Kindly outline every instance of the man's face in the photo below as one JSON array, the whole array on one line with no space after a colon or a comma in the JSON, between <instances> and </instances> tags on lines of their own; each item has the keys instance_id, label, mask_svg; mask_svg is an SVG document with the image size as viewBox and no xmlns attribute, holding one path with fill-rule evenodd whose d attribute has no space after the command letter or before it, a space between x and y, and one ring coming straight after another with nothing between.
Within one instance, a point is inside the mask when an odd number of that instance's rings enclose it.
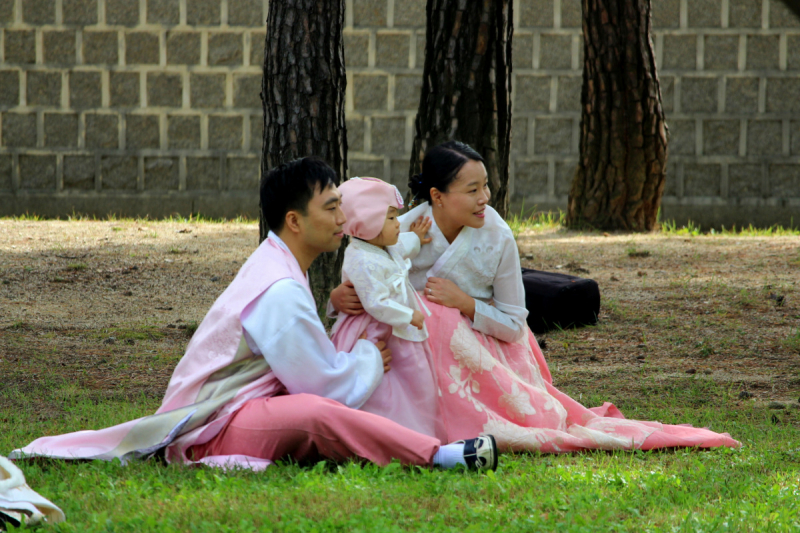
<instances>
[{"instance_id":1,"label":"man's face","mask_svg":"<svg viewBox=\"0 0 800 533\"><path fill-rule=\"evenodd\" d=\"M323 190L317 190L307 206L307 214L299 216L302 229L302 237L305 245L311 248L318 253L334 251L338 249L344 236L343 228L346 218L341 208L341 194L336 186L332 184Z\"/></svg>"}]
</instances>

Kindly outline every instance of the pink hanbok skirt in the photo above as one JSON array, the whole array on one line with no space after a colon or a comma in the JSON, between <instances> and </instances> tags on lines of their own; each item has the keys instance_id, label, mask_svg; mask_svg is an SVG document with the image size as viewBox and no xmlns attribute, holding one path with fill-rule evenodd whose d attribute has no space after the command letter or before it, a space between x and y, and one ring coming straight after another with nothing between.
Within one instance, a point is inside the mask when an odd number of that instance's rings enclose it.
<instances>
[{"instance_id":1,"label":"pink hanbok skirt","mask_svg":"<svg viewBox=\"0 0 800 533\"><path fill-rule=\"evenodd\" d=\"M402 339L393 335L391 326L377 321L367 313L355 316L348 316L339 325L332 336L332 340L337 350L350 352L362 333L367 332L367 339L373 342L384 341L392 352L392 359L389 371L384 374L380 384L360 410L382 416L419 433L443 440L446 436L438 408L437 391L434 374L431 365L431 354L427 341L415 342Z\"/></svg>"},{"instance_id":2,"label":"pink hanbok skirt","mask_svg":"<svg viewBox=\"0 0 800 533\"><path fill-rule=\"evenodd\" d=\"M440 407L447 435L446 441L470 438L478 434L494 434L501 451L539 451L549 453L573 452L581 450L650 449L674 447L737 447L741 444L725 433L720 434L706 429L626 419L616 407L609 403L597 408L587 408L554 387L549 370L539 346L530 330L517 342L504 342L473 330L468 319L457 310L426 301L432 315L426 318L437 383L440 390Z\"/></svg>"}]
</instances>

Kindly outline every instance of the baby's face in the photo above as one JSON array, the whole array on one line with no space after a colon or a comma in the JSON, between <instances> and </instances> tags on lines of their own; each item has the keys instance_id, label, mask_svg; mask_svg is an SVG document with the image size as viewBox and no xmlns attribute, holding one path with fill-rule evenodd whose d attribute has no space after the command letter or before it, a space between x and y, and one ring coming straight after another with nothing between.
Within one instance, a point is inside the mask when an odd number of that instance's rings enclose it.
<instances>
[{"instance_id":1,"label":"baby's face","mask_svg":"<svg viewBox=\"0 0 800 533\"><path fill-rule=\"evenodd\" d=\"M387 213L383 228L380 234L376 238L369 241L372 244L379 246L389 246L397 244L400 232L400 223L398 219L398 210L394 207L389 207Z\"/></svg>"}]
</instances>

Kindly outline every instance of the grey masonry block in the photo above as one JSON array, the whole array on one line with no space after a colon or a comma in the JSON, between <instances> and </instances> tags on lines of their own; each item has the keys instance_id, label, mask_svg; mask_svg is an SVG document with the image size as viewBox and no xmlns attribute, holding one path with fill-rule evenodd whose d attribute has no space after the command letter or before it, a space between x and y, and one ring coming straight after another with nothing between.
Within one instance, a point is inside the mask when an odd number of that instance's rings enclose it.
<instances>
[{"instance_id":1,"label":"grey masonry block","mask_svg":"<svg viewBox=\"0 0 800 533\"><path fill-rule=\"evenodd\" d=\"M147 190L177 190L179 187L179 164L177 158L163 157L146 157L144 160L144 188Z\"/></svg>"},{"instance_id":2,"label":"grey masonry block","mask_svg":"<svg viewBox=\"0 0 800 533\"><path fill-rule=\"evenodd\" d=\"M186 160L186 186L187 190L220 190L220 161L218 158L204 157L188 157Z\"/></svg>"},{"instance_id":3,"label":"grey masonry block","mask_svg":"<svg viewBox=\"0 0 800 533\"><path fill-rule=\"evenodd\" d=\"M395 78L395 110L418 110L423 80L421 74L410 74L408 75L397 75Z\"/></svg>"},{"instance_id":4,"label":"grey masonry block","mask_svg":"<svg viewBox=\"0 0 800 533\"><path fill-rule=\"evenodd\" d=\"M703 77L694 77L686 76L682 78L681 93L681 108L683 112L690 112L713 113L717 111L717 93L718 83L717 78Z\"/></svg>"},{"instance_id":5,"label":"grey masonry block","mask_svg":"<svg viewBox=\"0 0 800 533\"><path fill-rule=\"evenodd\" d=\"M347 68L358 67L368 67L369 45L369 32L359 32L345 31L343 34L343 39L345 58L345 63Z\"/></svg>"},{"instance_id":6,"label":"grey masonry block","mask_svg":"<svg viewBox=\"0 0 800 533\"><path fill-rule=\"evenodd\" d=\"M557 99L557 107L558 111L566 111L579 112L581 108L582 89L583 81L582 76L561 76L558 78Z\"/></svg>"},{"instance_id":7,"label":"grey masonry block","mask_svg":"<svg viewBox=\"0 0 800 533\"><path fill-rule=\"evenodd\" d=\"M796 28L800 27L800 18L787 6L786 2L779 0L769 0L769 28Z\"/></svg>"},{"instance_id":8,"label":"grey masonry block","mask_svg":"<svg viewBox=\"0 0 800 533\"><path fill-rule=\"evenodd\" d=\"M238 216L244 216L253 219L257 219L260 215L258 195L252 195L252 192L234 191L222 194L205 194L197 196L191 199L192 212L202 214L214 218L232 218Z\"/></svg>"},{"instance_id":9,"label":"grey masonry block","mask_svg":"<svg viewBox=\"0 0 800 533\"><path fill-rule=\"evenodd\" d=\"M383 160L354 158L350 158L348 162L348 178L357 177L377 177L381 179L383 178L384 168Z\"/></svg>"},{"instance_id":10,"label":"grey masonry block","mask_svg":"<svg viewBox=\"0 0 800 533\"><path fill-rule=\"evenodd\" d=\"M139 2L130 0L105 0L106 20L107 24L113 25L134 26L139 23Z\"/></svg>"},{"instance_id":11,"label":"grey masonry block","mask_svg":"<svg viewBox=\"0 0 800 533\"><path fill-rule=\"evenodd\" d=\"M785 112L796 113L800 112L800 78L768 78L766 92L766 110L769 112Z\"/></svg>"},{"instance_id":12,"label":"grey masonry block","mask_svg":"<svg viewBox=\"0 0 800 533\"><path fill-rule=\"evenodd\" d=\"M257 191L259 186L260 178L260 162L258 158L229 157L227 160L227 190Z\"/></svg>"},{"instance_id":13,"label":"grey masonry block","mask_svg":"<svg viewBox=\"0 0 800 533\"><path fill-rule=\"evenodd\" d=\"M659 79L662 98L662 105L663 111L669 113L674 110L674 92L675 78L671 76L665 76L659 75Z\"/></svg>"},{"instance_id":14,"label":"grey masonry block","mask_svg":"<svg viewBox=\"0 0 800 533\"><path fill-rule=\"evenodd\" d=\"M243 127L241 116L210 115L208 121L208 144L210 149L233 150L242 150Z\"/></svg>"},{"instance_id":15,"label":"grey masonry block","mask_svg":"<svg viewBox=\"0 0 800 533\"><path fill-rule=\"evenodd\" d=\"M147 85L148 105L152 106L175 107L180 107L182 102L182 78L180 74L149 72L147 75Z\"/></svg>"},{"instance_id":16,"label":"grey masonry block","mask_svg":"<svg viewBox=\"0 0 800 533\"><path fill-rule=\"evenodd\" d=\"M263 115L252 115L250 118L250 151L260 153L262 152L263 142L264 120Z\"/></svg>"},{"instance_id":17,"label":"grey masonry block","mask_svg":"<svg viewBox=\"0 0 800 533\"><path fill-rule=\"evenodd\" d=\"M728 177L729 185L729 197L734 198L749 198L762 196L761 187L761 165L757 164L745 164L737 163L729 165Z\"/></svg>"},{"instance_id":18,"label":"grey masonry block","mask_svg":"<svg viewBox=\"0 0 800 533\"><path fill-rule=\"evenodd\" d=\"M260 31L254 31L250 33L251 37L250 44L250 64L263 67L264 61L265 50L266 32Z\"/></svg>"},{"instance_id":19,"label":"grey masonry block","mask_svg":"<svg viewBox=\"0 0 800 533\"><path fill-rule=\"evenodd\" d=\"M703 151L704 155L738 155L739 150L740 134L739 120L708 120L703 122Z\"/></svg>"},{"instance_id":20,"label":"grey masonry block","mask_svg":"<svg viewBox=\"0 0 800 533\"><path fill-rule=\"evenodd\" d=\"M696 128L694 120L686 120L676 119L667 121L669 132L669 150L670 154L679 155L694 155L696 152Z\"/></svg>"},{"instance_id":21,"label":"grey masonry block","mask_svg":"<svg viewBox=\"0 0 800 533\"><path fill-rule=\"evenodd\" d=\"M527 155L528 129L528 120L525 118L512 118L511 139L511 155Z\"/></svg>"},{"instance_id":22,"label":"grey masonry block","mask_svg":"<svg viewBox=\"0 0 800 533\"><path fill-rule=\"evenodd\" d=\"M160 147L159 134L159 117L156 115L134 114L130 114L126 116L126 147L129 149L155 149Z\"/></svg>"},{"instance_id":23,"label":"grey masonry block","mask_svg":"<svg viewBox=\"0 0 800 533\"><path fill-rule=\"evenodd\" d=\"M739 45L739 39L738 35L706 35L704 38L704 68L707 70L736 70L738 65Z\"/></svg>"},{"instance_id":24,"label":"grey masonry block","mask_svg":"<svg viewBox=\"0 0 800 533\"><path fill-rule=\"evenodd\" d=\"M24 154L19 156L19 166L20 188L30 190L55 190L57 185L56 182L56 157L53 155L32 155Z\"/></svg>"},{"instance_id":25,"label":"grey masonry block","mask_svg":"<svg viewBox=\"0 0 800 533\"><path fill-rule=\"evenodd\" d=\"M2 145L8 147L35 147L37 139L36 114L30 113L3 113L2 118Z\"/></svg>"},{"instance_id":26,"label":"grey masonry block","mask_svg":"<svg viewBox=\"0 0 800 533\"><path fill-rule=\"evenodd\" d=\"M60 106L61 100L61 73L57 71L29 71L27 75L27 101L28 105L43 106Z\"/></svg>"},{"instance_id":27,"label":"grey masonry block","mask_svg":"<svg viewBox=\"0 0 800 533\"><path fill-rule=\"evenodd\" d=\"M243 61L243 35L240 33L226 33L211 33L208 38L208 65L213 66L232 66L241 65Z\"/></svg>"},{"instance_id":28,"label":"grey masonry block","mask_svg":"<svg viewBox=\"0 0 800 533\"><path fill-rule=\"evenodd\" d=\"M416 35L416 55L415 64L417 69L424 69L426 46L426 39L424 31L418 31Z\"/></svg>"},{"instance_id":29,"label":"grey masonry block","mask_svg":"<svg viewBox=\"0 0 800 533\"><path fill-rule=\"evenodd\" d=\"M573 182L578 165L577 161L569 160L571 161L558 162L556 163L555 176L555 196L565 196L569 194L572 183Z\"/></svg>"},{"instance_id":30,"label":"grey masonry block","mask_svg":"<svg viewBox=\"0 0 800 533\"><path fill-rule=\"evenodd\" d=\"M387 110L388 86L388 80L387 76L381 75L353 75L354 95L354 107L358 110Z\"/></svg>"},{"instance_id":31,"label":"grey masonry block","mask_svg":"<svg viewBox=\"0 0 800 533\"><path fill-rule=\"evenodd\" d=\"M747 35L747 49L746 68L749 70L777 70L779 67L779 55L780 35Z\"/></svg>"},{"instance_id":32,"label":"grey masonry block","mask_svg":"<svg viewBox=\"0 0 800 533\"><path fill-rule=\"evenodd\" d=\"M408 184L409 178L409 170L410 162L408 158L395 158L390 161L390 183L396 186L400 193L404 198L409 190Z\"/></svg>"},{"instance_id":33,"label":"grey masonry block","mask_svg":"<svg viewBox=\"0 0 800 533\"><path fill-rule=\"evenodd\" d=\"M677 181L677 163L670 159L667 163L667 168L663 196L677 196L678 192Z\"/></svg>"},{"instance_id":34,"label":"grey masonry block","mask_svg":"<svg viewBox=\"0 0 800 533\"><path fill-rule=\"evenodd\" d=\"M101 160L101 166L102 188L105 190L136 190L138 183L138 161L137 157L131 156L104 156Z\"/></svg>"},{"instance_id":35,"label":"grey masonry block","mask_svg":"<svg viewBox=\"0 0 800 533\"><path fill-rule=\"evenodd\" d=\"M697 38L693 35L665 35L663 39L664 43L663 60L663 69L670 70L693 70L696 68L697 48Z\"/></svg>"},{"instance_id":36,"label":"grey masonry block","mask_svg":"<svg viewBox=\"0 0 800 533\"><path fill-rule=\"evenodd\" d=\"M395 2L394 17L394 26L424 28L426 23L426 0L404 0L401 2Z\"/></svg>"},{"instance_id":37,"label":"grey masonry block","mask_svg":"<svg viewBox=\"0 0 800 533\"><path fill-rule=\"evenodd\" d=\"M71 65L75 63L76 57L76 35L74 30L67 30L65 31L45 31L42 33L43 45L43 59L46 64L50 64Z\"/></svg>"},{"instance_id":38,"label":"grey masonry block","mask_svg":"<svg viewBox=\"0 0 800 533\"><path fill-rule=\"evenodd\" d=\"M186 3L186 14L187 24L191 26L204 26L219 25L220 21L221 5L220 0L191 0ZM229 2L229 5L234 4L242 0L236 0L233 2Z\"/></svg>"},{"instance_id":39,"label":"grey masonry block","mask_svg":"<svg viewBox=\"0 0 800 533\"><path fill-rule=\"evenodd\" d=\"M94 156L90 155L86 155L74 156L68 155L64 156L63 167L63 186L65 190L91 190L95 189L95 179L96 175L95 160Z\"/></svg>"},{"instance_id":40,"label":"grey masonry block","mask_svg":"<svg viewBox=\"0 0 800 533\"><path fill-rule=\"evenodd\" d=\"M792 120L790 124L790 151L792 155L800 155L800 120Z\"/></svg>"},{"instance_id":41,"label":"grey masonry block","mask_svg":"<svg viewBox=\"0 0 800 533\"><path fill-rule=\"evenodd\" d=\"M147 22L153 24L174 25L179 23L180 15L179 0L147 0ZM189 0L187 5L193 2L197 0Z\"/></svg>"},{"instance_id":42,"label":"grey masonry block","mask_svg":"<svg viewBox=\"0 0 800 533\"><path fill-rule=\"evenodd\" d=\"M528 69L532 68L533 40L533 35L529 33L523 33L520 31L515 31L512 42L512 60L514 69Z\"/></svg>"},{"instance_id":43,"label":"grey masonry block","mask_svg":"<svg viewBox=\"0 0 800 533\"><path fill-rule=\"evenodd\" d=\"M365 131L363 118L357 118L355 119L347 119L346 122L347 135L348 151L362 152L365 148L364 141L364 135Z\"/></svg>"},{"instance_id":44,"label":"grey masonry block","mask_svg":"<svg viewBox=\"0 0 800 533\"><path fill-rule=\"evenodd\" d=\"M572 37L569 35L564 35L542 34L540 38L540 68L545 69L570 69L572 64Z\"/></svg>"},{"instance_id":45,"label":"grey masonry block","mask_svg":"<svg viewBox=\"0 0 800 533\"><path fill-rule=\"evenodd\" d=\"M353 22L354 26L386 26L387 20L387 0L353 0Z\"/></svg>"},{"instance_id":46,"label":"grey masonry block","mask_svg":"<svg viewBox=\"0 0 800 533\"><path fill-rule=\"evenodd\" d=\"M6 29L4 32L4 41L5 63L18 64L33 64L36 60L35 32L32 30L14 30Z\"/></svg>"},{"instance_id":47,"label":"grey masonry block","mask_svg":"<svg viewBox=\"0 0 800 533\"><path fill-rule=\"evenodd\" d=\"M168 118L168 144L170 148L177 149L199 149L201 141L200 120L200 115L170 115Z\"/></svg>"},{"instance_id":48,"label":"grey masonry block","mask_svg":"<svg viewBox=\"0 0 800 533\"><path fill-rule=\"evenodd\" d=\"M544 195L548 194L548 164L545 162L536 162L517 159L515 164L514 183L515 196L521 199L536 195Z\"/></svg>"},{"instance_id":49,"label":"grey masonry block","mask_svg":"<svg viewBox=\"0 0 800 533\"><path fill-rule=\"evenodd\" d=\"M78 118L77 114L51 113L44 114L44 143L46 147L70 148L78 146Z\"/></svg>"},{"instance_id":50,"label":"grey masonry block","mask_svg":"<svg viewBox=\"0 0 800 533\"><path fill-rule=\"evenodd\" d=\"M519 3L520 13L520 27L537 27L552 28L554 25L554 9L552 0L527 0Z\"/></svg>"},{"instance_id":51,"label":"grey masonry block","mask_svg":"<svg viewBox=\"0 0 800 533\"><path fill-rule=\"evenodd\" d=\"M538 117L535 122L534 145L534 154L566 154L571 152L572 146L572 133L573 125L572 120L546 117Z\"/></svg>"},{"instance_id":52,"label":"grey masonry block","mask_svg":"<svg viewBox=\"0 0 800 533\"><path fill-rule=\"evenodd\" d=\"M66 24L73 24L79 26L87 26L96 24L98 21L98 11L97 0L62 0L62 10L63 22Z\"/></svg>"},{"instance_id":53,"label":"grey masonry block","mask_svg":"<svg viewBox=\"0 0 800 533\"><path fill-rule=\"evenodd\" d=\"M654 28L675 28L679 26L680 22L680 0L657 0L652 3L652 21Z\"/></svg>"},{"instance_id":54,"label":"grey masonry block","mask_svg":"<svg viewBox=\"0 0 800 533\"><path fill-rule=\"evenodd\" d=\"M259 74L235 74L233 77L233 107L242 108L261 109L262 105L260 93L263 75Z\"/></svg>"},{"instance_id":55,"label":"grey masonry block","mask_svg":"<svg viewBox=\"0 0 800 533\"><path fill-rule=\"evenodd\" d=\"M118 63L118 36L116 31L85 31L83 34L83 51L84 63L93 64L113 65Z\"/></svg>"},{"instance_id":56,"label":"grey masonry block","mask_svg":"<svg viewBox=\"0 0 800 533\"><path fill-rule=\"evenodd\" d=\"M688 12L687 17L688 23L690 27L698 27L709 28L720 27L721 23L721 0L692 0L687 3Z\"/></svg>"},{"instance_id":57,"label":"grey masonry block","mask_svg":"<svg viewBox=\"0 0 800 533\"><path fill-rule=\"evenodd\" d=\"M726 81L726 112L731 113L752 113L758 111L759 79L754 77L729 77Z\"/></svg>"},{"instance_id":58,"label":"grey masonry block","mask_svg":"<svg viewBox=\"0 0 800 533\"><path fill-rule=\"evenodd\" d=\"M224 107L226 95L225 96L226 78L225 74L198 74L192 73L190 76L190 86L191 104L193 108L219 108Z\"/></svg>"},{"instance_id":59,"label":"grey masonry block","mask_svg":"<svg viewBox=\"0 0 800 533\"><path fill-rule=\"evenodd\" d=\"M721 168L719 164L691 163L684 165L684 197L701 196L719 196L721 184Z\"/></svg>"},{"instance_id":60,"label":"grey masonry block","mask_svg":"<svg viewBox=\"0 0 800 533\"><path fill-rule=\"evenodd\" d=\"M389 32L376 32L376 67L392 67L409 68L409 58L410 40L411 34L407 33Z\"/></svg>"},{"instance_id":61,"label":"grey masonry block","mask_svg":"<svg viewBox=\"0 0 800 533\"><path fill-rule=\"evenodd\" d=\"M787 70L800 70L800 53L787 53ZM787 37L787 50L792 51L796 51L800 50L800 35L795 35L789 34Z\"/></svg>"},{"instance_id":62,"label":"grey masonry block","mask_svg":"<svg viewBox=\"0 0 800 533\"><path fill-rule=\"evenodd\" d=\"M199 32L192 32L176 31L167 33L166 43L167 49L167 64L200 65L200 57L201 37Z\"/></svg>"},{"instance_id":63,"label":"grey masonry block","mask_svg":"<svg viewBox=\"0 0 800 533\"><path fill-rule=\"evenodd\" d=\"M2 70L0 73L0 107L5 108L14 107L19 105L19 71L13 70Z\"/></svg>"},{"instance_id":64,"label":"grey masonry block","mask_svg":"<svg viewBox=\"0 0 800 533\"><path fill-rule=\"evenodd\" d=\"M372 152L384 155L400 155L406 153L405 146L405 118L372 118L372 125L371 135L372 143Z\"/></svg>"},{"instance_id":65,"label":"grey masonry block","mask_svg":"<svg viewBox=\"0 0 800 533\"><path fill-rule=\"evenodd\" d=\"M146 64L155 65L159 64L159 37L158 33L152 32L130 32L125 35L126 47L125 61L127 65Z\"/></svg>"},{"instance_id":66,"label":"grey masonry block","mask_svg":"<svg viewBox=\"0 0 800 533\"><path fill-rule=\"evenodd\" d=\"M118 139L119 119L115 114L105 114L87 113L85 116L85 134L86 140L85 145L87 149L114 149L118 148L119 143Z\"/></svg>"},{"instance_id":67,"label":"grey masonry block","mask_svg":"<svg viewBox=\"0 0 800 533\"><path fill-rule=\"evenodd\" d=\"M0 154L0 190L11 190L13 185L12 180L12 156L9 154Z\"/></svg>"},{"instance_id":68,"label":"grey masonry block","mask_svg":"<svg viewBox=\"0 0 800 533\"><path fill-rule=\"evenodd\" d=\"M44 24L55 24L55 0L21 0L22 14L22 18L25 23L37 25Z\"/></svg>"},{"instance_id":69,"label":"grey masonry block","mask_svg":"<svg viewBox=\"0 0 800 533\"><path fill-rule=\"evenodd\" d=\"M74 109L87 109L100 107L102 100L101 73L97 71L71 71L69 75L70 99L70 106Z\"/></svg>"},{"instance_id":70,"label":"grey masonry block","mask_svg":"<svg viewBox=\"0 0 800 533\"><path fill-rule=\"evenodd\" d=\"M561 0L561 26L564 28L582 28L582 13L581 0Z\"/></svg>"},{"instance_id":71,"label":"grey masonry block","mask_svg":"<svg viewBox=\"0 0 800 533\"><path fill-rule=\"evenodd\" d=\"M139 83L139 74L135 72L127 72L111 71L109 75L109 82L110 102L113 107L135 107L140 105L139 98L140 94Z\"/></svg>"},{"instance_id":72,"label":"grey masonry block","mask_svg":"<svg viewBox=\"0 0 800 533\"><path fill-rule=\"evenodd\" d=\"M746 27L757 28L761 27L762 19L762 0L729 0L729 23L731 27Z\"/></svg>"},{"instance_id":73,"label":"grey masonry block","mask_svg":"<svg viewBox=\"0 0 800 533\"><path fill-rule=\"evenodd\" d=\"M779 120L751 120L748 122L747 137L747 154L750 156L757 156L780 155L782 152L782 122Z\"/></svg>"},{"instance_id":74,"label":"grey masonry block","mask_svg":"<svg viewBox=\"0 0 800 533\"><path fill-rule=\"evenodd\" d=\"M522 75L517 75L514 102L515 109L520 112L527 111L548 111L550 103L550 77L544 76Z\"/></svg>"},{"instance_id":75,"label":"grey masonry block","mask_svg":"<svg viewBox=\"0 0 800 533\"><path fill-rule=\"evenodd\" d=\"M235 0L237 1L228 3L228 24L235 26L265 27L266 23L262 8L263 4L262 0Z\"/></svg>"},{"instance_id":76,"label":"grey masonry block","mask_svg":"<svg viewBox=\"0 0 800 533\"><path fill-rule=\"evenodd\" d=\"M10 23L14 21L14 8L15 0L0 0L0 23L5 24Z\"/></svg>"},{"instance_id":77,"label":"grey masonry block","mask_svg":"<svg viewBox=\"0 0 800 533\"><path fill-rule=\"evenodd\" d=\"M769 192L771 196L779 198L800 198L800 165L794 163L792 164L770 164L768 169L769 173L768 181L769 185Z\"/></svg>"}]
</instances>

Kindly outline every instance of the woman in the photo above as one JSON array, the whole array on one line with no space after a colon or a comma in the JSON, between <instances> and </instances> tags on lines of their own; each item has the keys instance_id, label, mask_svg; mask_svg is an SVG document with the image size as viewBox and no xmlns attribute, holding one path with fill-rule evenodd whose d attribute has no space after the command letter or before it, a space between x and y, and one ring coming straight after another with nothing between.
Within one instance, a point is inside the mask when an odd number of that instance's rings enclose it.
<instances>
[{"instance_id":1,"label":"woman","mask_svg":"<svg viewBox=\"0 0 800 533\"><path fill-rule=\"evenodd\" d=\"M401 217L401 230L406 232L414 221L431 219L430 243L423 246L410 271L411 284L427 298L432 315L425 319L440 393L441 411L449 439L459 439L477 432L494 434L499 448L506 451L530 450L564 452L591 449L648 449L679 446L715 447L740 445L728 435L697 428L627 420L611 403L589 410L554 387L547 364L527 324L518 251L513 235L501 217L488 204L490 196L483 158L469 146L453 140L431 149L424 158L423 171L408 182L416 200L424 202ZM333 307L351 315L360 312L356 295L348 286L340 286L330 295Z\"/></svg>"}]
</instances>

